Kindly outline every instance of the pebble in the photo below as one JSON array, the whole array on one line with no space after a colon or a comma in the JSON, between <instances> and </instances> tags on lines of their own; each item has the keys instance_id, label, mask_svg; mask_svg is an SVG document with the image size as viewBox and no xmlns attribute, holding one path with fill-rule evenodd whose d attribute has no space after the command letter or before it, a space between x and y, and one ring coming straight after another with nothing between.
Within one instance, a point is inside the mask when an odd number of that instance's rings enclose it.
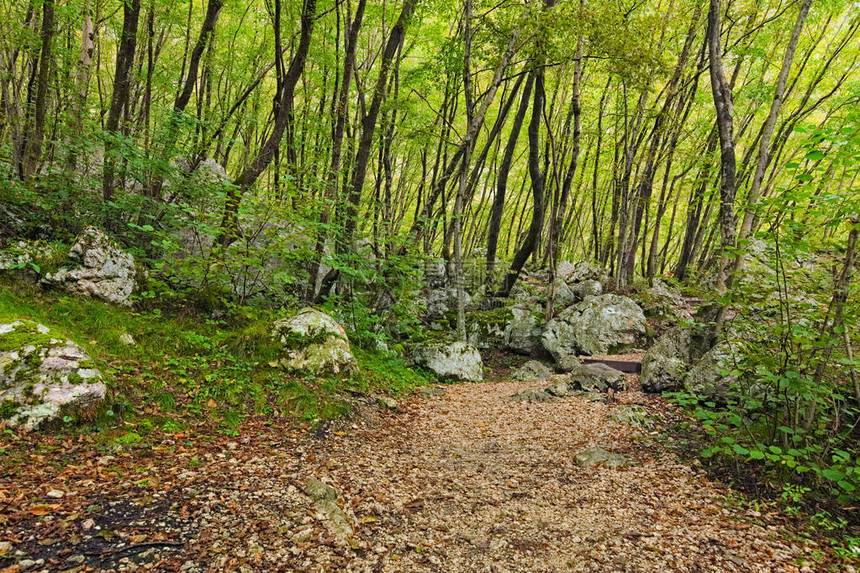
<instances>
[{"instance_id":1,"label":"pebble","mask_svg":"<svg viewBox=\"0 0 860 573\"><path fill-rule=\"evenodd\" d=\"M54 499L58 499L63 498L65 494L64 493L63 491L54 489L55 490L50 490L47 494L48 497Z\"/></svg>"}]
</instances>

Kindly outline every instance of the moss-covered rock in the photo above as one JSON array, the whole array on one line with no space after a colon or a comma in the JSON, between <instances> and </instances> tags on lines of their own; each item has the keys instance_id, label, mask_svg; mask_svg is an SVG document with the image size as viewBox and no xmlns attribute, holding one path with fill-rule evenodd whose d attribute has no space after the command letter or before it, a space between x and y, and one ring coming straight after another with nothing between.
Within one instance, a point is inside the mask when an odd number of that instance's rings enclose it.
<instances>
[{"instance_id":1,"label":"moss-covered rock","mask_svg":"<svg viewBox=\"0 0 860 573\"><path fill-rule=\"evenodd\" d=\"M71 265L54 273L45 274L43 284L60 288L79 296L93 297L124 306L130 306L129 298L137 286L140 275L140 271L135 264L134 258L123 250L103 232L93 227L87 227L77 238L68 255Z\"/></svg>"},{"instance_id":2,"label":"moss-covered rock","mask_svg":"<svg viewBox=\"0 0 860 573\"><path fill-rule=\"evenodd\" d=\"M425 366L441 378L477 382L483 380L483 365L480 353L472 346L463 342L455 342L451 343L425 344L416 345L413 351L413 358L416 364Z\"/></svg>"},{"instance_id":3,"label":"moss-covered rock","mask_svg":"<svg viewBox=\"0 0 860 573\"><path fill-rule=\"evenodd\" d=\"M272 337L282 347L282 356L277 360L277 365L291 372L306 372L316 375L332 374L337 375L352 373L357 367L357 362L351 351L348 338L343 327L327 314L312 308L304 308L294 316L276 321L273 326Z\"/></svg>"},{"instance_id":4,"label":"moss-covered rock","mask_svg":"<svg viewBox=\"0 0 860 573\"><path fill-rule=\"evenodd\" d=\"M46 326L30 321L21 320L10 323L0 324L0 412L5 423L27 429L34 429L63 416L82 413L93 409L104 399L106 388L101 375L86 352L70 340L54 337Z\"/></svg>"}]
</instances>

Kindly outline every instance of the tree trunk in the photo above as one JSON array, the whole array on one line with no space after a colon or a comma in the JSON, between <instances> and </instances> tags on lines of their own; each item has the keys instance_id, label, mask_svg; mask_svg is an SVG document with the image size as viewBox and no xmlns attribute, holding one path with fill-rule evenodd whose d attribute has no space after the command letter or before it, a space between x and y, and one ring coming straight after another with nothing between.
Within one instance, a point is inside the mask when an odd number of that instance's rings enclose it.
<instances>
[{"instance_id":1,"label":"tree trunk","mask_svg":"<svg viewBox=\"0 0 860 573\"><path fill-rule=\"evenodd\" d=\"M720 40L720 0L710 0L710 9L708 17L708 39L711 83L713 97L717 118L717 123L721 152L720 199L719 222L721 237L721 249L717 281L717 289L721 294L726 292L729 270L735 244L735 229L734 206L736 190L736 161L733 137L733 106L731 90L724 73Z\"/></svg>"},{"instance_id":2,"label":"tree trunk","mask_svg":"<svg viewBox=\"0 0 860 573\"><path fill-rule=\"evenodd\" d=\"M279 110L271 133L261 147L254 159L235 180L227 195L218 242L225 249L239 236L238 219L238 211L242 196L256 181L271 162L284 134L289 119L292 101L295 88L303 72L311 41L311 37L316 14L316 0L305 0L301 20L301 33L298 46L285 77Z\"/></svg>"},{"instance_id":3,"label":"tree trunk","mask_svg":"<svg viewBox=\"0 0 860 573\"><path fill-rule=\"evenodd\" d=\"M55 32L54 11L54 0L43 0L43 8L41 30L41 47L38 68L39 69L36 96L34 102L34 118L32 133L28 139L24 150L22 174L24 179L28 178L36 171L41 154L47 108L48 87L52 61L52 40Z\"/></svg>"},{"instance_id":4,"label":"tree trunk","mask_svg":"<svg viewBox=\"0 0 860 573\"><path fill-rule=\"evenodd\" d=\"M760 196L762 183L765 172L770 162L770 144L777 118L780 112L786 93L786 85L803 26L813 0L803 0L787 47L774 91L774 96L768 116L763 126L759 144L756 168L750 189L747 196L745 211L737 239L738 244L742 245L751 233L755 216L755 208ZM733 280L742 270L746 254L742 251L738 253L731 275L727 278L729 287Z\"/></svg>"},{"instance_id":5,"label":"tree trunk","mask_svg":"<svg viewBox=\"0 0 860 573\"><path fill-rule=\"evenodd\" d=\"M405 36L406 28L416 5L418 0L405 0L401 13L395 25L392 29L382 55L379 73L370 106L361 121L362 129L352 175L348 189L347 202L344 212L345 219L344 226L345 231L340 250L341 252L350 247L357 224L357 220L363 185L365 180L379 111L386 91L391 64Z\"/></svg>"},{"instance_id":6,"label":"tree trunk","mask_svg":"<svg viewBox=\"0 0 860 573\"><path fill-rule=\"evenodd\" d=\"M529 73L520 102L508 139L502 161L498 169L498 176L489 224L486 262L488 284L493 281L498 245L498 241L502 218L509 174L512 163L517 142L530 100L534 77Z\"/></svg>"},{"instance_id":7,"label":"tree trunk","mask_svg":"<svg viewBox=\"0 0 860 573\"><path fill-rule=\"evenodd\" d=\"M542 68L538 66L532 73L534 77L534 96L531 120L528 128L529 144L529 153L528 164L531 181L533 200L533 209L531 223L527 234L521 246L514 256L510 269L497 293L498 297L507 297L516 281L525 263L534 251L538 243L543 223L545 207L544 200L544 175L541 171L540 162L540 127L544 101L544 81Z\"/></svg>"},{"instance_id":8,"label":"tree trunk","mask_svg":"<svg viewBox=\"0 0 860 573\"><path fill-rule=\"evenodd\" d=\"M328 235L328 227L331 216L331 212L337 199L337 183L341 168L343 142L348 114L349 91L352 77L359 31L361 27L365 9L366 0L359 0L354 17L347 33L346 51L343 66L343 76L335 106L335 127L333 132L331 160L326 180L322 210L320 214L320 229L317 235L315 250L315 258L312 263L311 274L311 279L308 292L308 300L312 300L315 295L316 287L319 277L321 264Z\"/></svg>"},{"instance_id":9,"label":"tree trunk","mask_svg":"<svg viewBox=\"0 0 860 573\"><path fill-rule=\"evenodd\" d=\"M115 163L113 139L120 135L119 124L121 115L128 102L131 82L131 75L135 56L138 26L140 13L140 0L130 0L123 4L124 20L116 63L111 102L105 127L107 139L105 149L103 171L103 198L105 202L109 202L113 199L114 183L114 171Z\"/></svg>"}]
</instances>

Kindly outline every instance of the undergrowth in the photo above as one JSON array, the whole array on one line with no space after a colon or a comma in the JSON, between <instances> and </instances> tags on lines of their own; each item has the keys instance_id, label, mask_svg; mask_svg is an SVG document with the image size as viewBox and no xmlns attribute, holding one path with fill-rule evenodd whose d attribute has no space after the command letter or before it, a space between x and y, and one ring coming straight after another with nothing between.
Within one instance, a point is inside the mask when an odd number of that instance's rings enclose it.
<instances>
[{"instance_id":1,"label":"undergrowth","mask_svg":"<svg viewBox=\"0 0 860 573\"><path fill-rule=\"evenodd\" d=\"M91 421L66 419L60 431L97 431L120 446L141 444L152 431L175 433L202 423L216 423L221 434L236 435L247 417L264 416L285 424L319 424L347 415L356 393L373 395L378 393L403 394L429 381L424 372L410 369L403 359L352 346L359 368L353 376L343 379L288 374L270 365L278 357L278 349L269 336L273 317L253 315L214 320L200 315L192 308L162 312L155 307L142 313L87 299L79 299L19 282L0 283L0 322L28 319L47 325L54 333L72 339L89 353L109 382L109 400ZM130 335L135 343L123 342L124 335ZM85 422L79 429L75 422Z\"/></svg>"}]
</instances>

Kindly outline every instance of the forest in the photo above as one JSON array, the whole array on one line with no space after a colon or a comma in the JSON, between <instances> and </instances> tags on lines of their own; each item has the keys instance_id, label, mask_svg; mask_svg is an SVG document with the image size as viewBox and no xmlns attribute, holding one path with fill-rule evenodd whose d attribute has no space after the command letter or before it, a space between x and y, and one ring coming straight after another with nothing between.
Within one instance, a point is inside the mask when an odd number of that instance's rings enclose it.
<instances>
[{"instance_id":1,"label":"forest","mask_svg":"<svg viewBox=\"0 0 860 573\"><path fill-rule=\"evenodd\" d=\"M51 569L72 554L81 570L126 570L119 557L156 570L339 570L464 570L495 562L513 570L687 570L688 559L710 555L703 570L854 570L860 550L860 382L857 242L860 222L860 6L841 0L0 0L0 428L0 502L16 509L0 525L0 567ZM631 479L650 492L659 473L683 481L689 468L716 486L683 510L692 521L728 499L749 530L740 550L722 521L693 531L665 505L653 506L694 549L601 522L599 540L560 517L559 531L580 532L588 551L559 546L538 526L498 548L479 522L444 522L462 536L441 534L430 491L368 502L375 477L352 476L365 443L382 458L401 455L427 475L409 479L396 462L379 462L407 491L433 482L459 499L452 513L469 514L460 460L438 469L391 437L400 432L433 443L431 425L468 459L477 422L502 455L473 462L503 475L526 463L539 467L581 448L554 442L543 452L506 451L536 427L582 445L570 483L584 480L582 456L598 446L599 472L645 472L644 451L672 451L684 468L661 465ZM150 452L166 448L190 471L220 475L216 490L231 479L215 451L258 461L279 428L286 428L277 458L290 470L248 462L263 479L292 474L279 529L288 546L257 553L234 532L216 535L228 553L214 553L196 505L160 509L176 521L155 537L95 536L66 495L69 471L92 472L105 456L118 457L116 476L132 475L134 463L155 464L137 493L186 492ZM573 495L548 492L516 472L509 475L524 525L538 519L527 502ZM641 498L614 517L650 529ZM383 420L388 432L358 441L363 415ZM386 521L374 504L400 506L410 527ZM804 541L763 548L770 526ZM630 493L592 490L597 508ZM301 522L301 504L312 504L324 520ZM56 543L26 535L36 520ZM54 380L63 398L35 397ZM33 455L48 461L24 478ZM651 547L612 548L611 538ZM725 554L704 549L710 534ZM108 509L98 518L123 522ZM66 546L71 531L84 545Z\"/></svg>"}]
</instances>

